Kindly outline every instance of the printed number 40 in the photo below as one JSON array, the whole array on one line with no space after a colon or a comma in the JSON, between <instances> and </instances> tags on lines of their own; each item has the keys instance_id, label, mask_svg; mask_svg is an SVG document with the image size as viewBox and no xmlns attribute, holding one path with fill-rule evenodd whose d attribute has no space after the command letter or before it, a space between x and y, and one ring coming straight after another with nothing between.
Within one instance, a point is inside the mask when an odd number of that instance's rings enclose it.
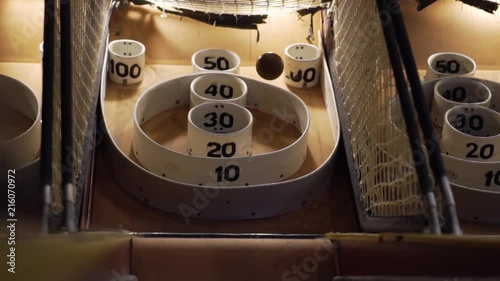
<instances>
[{"instance_id":1,"label":"printed number 40","mask_svg":"<svg viewBox=\"0 0 500 281\"><path fill-rule=\"evenodd\" d=\"M218 94L220 94L220 96L224 98L229 99L233 97L233 87L225 85L220 85L218 88L217 85L211 85L205 90L205 94L215 96Z\"/></svg>"}]
</instances>

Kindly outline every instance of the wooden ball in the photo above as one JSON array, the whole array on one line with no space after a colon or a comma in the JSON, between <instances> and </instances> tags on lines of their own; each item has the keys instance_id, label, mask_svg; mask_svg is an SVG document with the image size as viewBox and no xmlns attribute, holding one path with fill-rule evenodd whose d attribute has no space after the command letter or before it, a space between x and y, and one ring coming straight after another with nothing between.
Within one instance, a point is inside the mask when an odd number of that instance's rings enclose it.
<instances>
[{"instance_id":1,"label":"wooden ball","mask_svg":"<svg viewBox=\"0 0 500 281\"><path fill-rule=\"evenodd\" d=\"M256 63L256 68L258 75L267 80L273 80L279 77L283 71L284 65L282 58L278 55L271 52L269 52L264 54L259 57Z\"/></svg>"}]
</instances>

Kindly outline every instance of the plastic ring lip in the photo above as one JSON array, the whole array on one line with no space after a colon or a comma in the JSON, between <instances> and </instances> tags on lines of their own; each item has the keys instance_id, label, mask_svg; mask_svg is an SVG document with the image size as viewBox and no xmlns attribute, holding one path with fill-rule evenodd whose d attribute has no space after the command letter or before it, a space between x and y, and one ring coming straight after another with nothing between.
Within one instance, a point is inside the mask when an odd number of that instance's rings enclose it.
<instances>
[{"instance_id":1,"label":"plastic ring lip","mask_svg":"<svg viewBox=\"0 0 500 281\"><path fill-rule=\"evenodd\" d=\"M243 156L250 156L252 149L252 133L253 117L251 112L246 108L236 104L230 103L212 102L198 105L192 108L188 114L187 142L188 154L193 155L217 158L229 158Z\"/></svg>"},{"instance_id":2,"label":"plastic ring lip","mask_svg":"<svg viewBox=\"0 0 500 281\"><path fill-rule=\"evenodd\" d=\"M193 73L202 72L222 71L237 74L239 74L239 70L241 62L240 57L234 52L229 50L212 48L210 49L203 49L198 51L193 54L191 59L192 65L192 69Z\"/></svg>"},{"instance_id":3,"label":"plastic ring lip","mask_svg":"<svg viewBox=\"0 0 500 281\"><path fill-rule=\"evenodd\" d=\"M134 127L133 150L135 156L144 168L157 175L175 181L190 184L208 186L222 186L226 187L251 185L278 182L284 180L294 174L304 163L307 153L307 136L310 124L310 118L307 106L299 97L289 91L276 87L274 92L268 92L256 91L248 93L247 106L253 106L258 105L259 110L296 127L301 133L300 137L287 147L268 153L256 154L254 153L250 156L241 156L229 158L214 158L203 156L191 155L172 150L157 143L153 140L142 130L141 125L158 114L179 105L185 105L189 103L189 92L179 91L169 86L173 81L165 81L149 89L140 96L135 106L134 113ZM272 134L272 125L267 128Z\"/></svg>"},{"instance_id":4,"label":"plastic ring lip","mask_svg":"<svg viewBox=\"0 0 500 281\"><path fill-rule=\"evenodd\" d=\"M0 145L0 158L3 164L6 168L11 169L19 168L33 161L40 151L41 139L41 104L37 96L31 88L25 84L15 79L0 74L0 102L10 111L17 111L17 113L29 118L32 122L28 129L18 135L5 140ZM5 119L5 122L10 121Z\"/></svg>"},{"instance_id":5,"label":"plastic ring lip","mask_svg":"<svg viewBox=\"0 0 500 281\"><path fill-rule=\"evenodd\" d=\"M193 80L190 85L190 108L205 102L222 102L235 103L242 106L246 105L248 89L246 83L241 79L233 75L230 75L226 73L209 73Z\"/></svg>"}]
</instances>

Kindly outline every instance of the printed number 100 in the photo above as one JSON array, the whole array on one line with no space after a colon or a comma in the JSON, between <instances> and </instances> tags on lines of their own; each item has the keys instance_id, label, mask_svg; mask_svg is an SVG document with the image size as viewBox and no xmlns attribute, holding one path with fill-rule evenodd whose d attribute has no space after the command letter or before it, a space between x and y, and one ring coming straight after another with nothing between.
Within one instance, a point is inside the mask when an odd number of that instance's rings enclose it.
<instances>
[{"instance_id":1,"label":"printed number 100","mask_svg":"<svg viewBox=\"0 0 500 281\"><path fill-rule=\"evenodd\" d=\"M141 73L141 67L137 64L133 64L129 69L129 66L121 62L119 62L115 64L115 60L110 60L110 70L112 74L116 73L119 77L124 78L130 75L130 77L135 79L139 77Z\"/></svg>"}]
</instances>

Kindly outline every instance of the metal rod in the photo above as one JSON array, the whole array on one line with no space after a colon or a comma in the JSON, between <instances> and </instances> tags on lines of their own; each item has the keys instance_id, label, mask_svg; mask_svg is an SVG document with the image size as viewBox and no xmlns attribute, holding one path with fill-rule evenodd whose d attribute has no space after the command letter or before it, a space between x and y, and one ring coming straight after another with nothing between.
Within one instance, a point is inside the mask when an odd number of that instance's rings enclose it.
<instances>
[{"instance_id":1,"label":"metal rod","mask_svg":"<svg viewBox=\"0 0 500 281\"><path fill-rule=\"evenodd\" d=\"M439 234L441 233L438 210L425 156L421 143L416 119L414 115L412 102L411 102L405 78L401 60L393 28L392 20L382 24L382 26L388 53L394 74L397 90L407 131L409 137L410 145L423 199L426 204L428 211L430 228L432 233ZM388 11L387 4L387 0L377 0L377 3L380 15L384 14Z\"/></svg>"},{"instance_id":2,"label":"metal rod","mask_svg":"<svg viewBox=\"0 0 500 281\"><path fill-rule=\"evenodd\" d=\"M50 223L52 216L51 208L52 196L52 137L53 115L54 67L54 60L55 4L54 0L46 0L44 8L45 13L44 15L45 21L44 30L44 42L42 62L43 75L42 92L42 129L41 152L40 183L40 187L42 190L42 218L41 233L50 233Z\"/></svg>"},{"instance_id":3,"label":"metal rod","mask_svg":"<svg viewBox=\"0 0 500 281\"><path fill-rule=\"evenodd\" d=\"M261 233L180 233L158 232L131 232L128 234L140 237L155 238L223 238L246 239L309 239L324 238L326 234L283 234Z\"/></svg>"},{"instance_id":4,"label":"metal rod","mask_svg":"<svg viewBox=\"0 0 500 281\"><path fill-rule=\"evenodd\" d=\"M424 9L437 1L438 0L419 0L418 2L417 11L420 11Z\"/></svg>"},{"instance_id":5,"label":"metal rod","mask_svg":"<svg viewBox=\"0 0 500 281\"><path fill-rule=\"evenodd\" d=\"M400 12L391 14L395 33L405 68L412 92L413 103L417 112L420 123L426 143L426 147L429 154L429 160L431 168L444 200L445 208L445 225L447 225L452 233L458 235L462 233L456 211L455 202L449 183L447 175L441 155L439 143L433 129L432 121L429 114L422 85L420 79L410 43L399 4L398 0L388 0L394 9Z\"/></svg>"},{"instance_id":6,"label":"metal rod","mask_svg":"<svg viewBox=\"0 0 500 281\"><path fill-rule=\"evenodd\" d=\"M69 232L76 232L74 205L75 204L74 195L74 186L73 181L74 177L73 170L73 159L72 124L73 120L72 115L72 65L71 14L71 1L63 0L59 0L60 6L61 40L61 67L60 71L61 75L61 164L63 200L64 210L63 223Z\"/></svg>"}]
</instances>

